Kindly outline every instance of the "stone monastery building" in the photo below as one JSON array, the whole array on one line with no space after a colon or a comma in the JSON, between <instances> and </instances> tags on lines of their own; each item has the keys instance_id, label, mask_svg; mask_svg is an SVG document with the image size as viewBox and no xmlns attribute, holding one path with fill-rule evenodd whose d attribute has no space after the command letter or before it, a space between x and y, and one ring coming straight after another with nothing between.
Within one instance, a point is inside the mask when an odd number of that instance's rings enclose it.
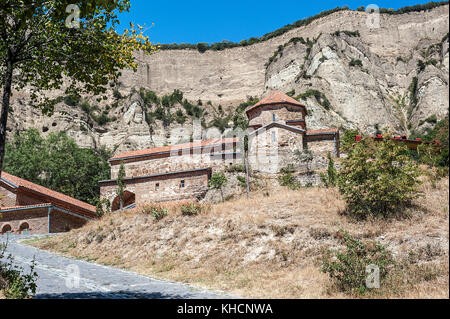
<instances>
[{"instance_id":1,"label":"stone monastery building","mask_svg":"<svg viewBox=\"0 0 450 319\"><path fill-rule=\"evenodd\" d=\"M112 212L120 208L119 199L116 195L118 174L120 165L123 161L125 169L124 183L126 187L123 206L129 207L150 202L158 202L175 201L191 199L201 199L206 193L208 189L208 182L213 173L221 170L230 165L243 163L242 136L213 139L122 153L110 159L111 169L111 180L100 181L101 193L101 198L110 200ZM266 174L276 173L289 164L299 161L295 154L309 150L317 157L326 158L328 152L339 158L339 133L337 128L307 131L305 119L307 112L306 107L294 99L281 92L273 92L255 105L248 107L245 111L249 121L248 135L249 143L249 152L248 156L250 170L257 173Z\"/></svg>"},{"instance_id":2,"label":"stone monastery building","mask_svg":"<svg viewBox=\"0 0 450 319\"><path fill-rule=\"evenodd\" d=\"M0 214L0 234L9 233L17 234L26 233L38 234L63 232L83 226L86 222L97 217L95 207L71 197L25 180L2 171L0 179L0 199L1 203Z\"/></svg>"}]
</instances>

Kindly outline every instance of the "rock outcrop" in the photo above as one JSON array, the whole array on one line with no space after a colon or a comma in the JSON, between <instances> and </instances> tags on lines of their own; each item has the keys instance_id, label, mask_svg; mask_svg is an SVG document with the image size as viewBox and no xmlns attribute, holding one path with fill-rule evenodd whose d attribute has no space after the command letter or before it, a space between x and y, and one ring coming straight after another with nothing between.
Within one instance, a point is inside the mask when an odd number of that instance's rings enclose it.
<instances>
[{"instance_id":1,"label":"rock outcrop","mask_svg":"<svg viewBox=\"0 0 450 319\"><path fill-rule=\"evenodd\" d=\"M29 105L26 91L14 92L13 109L8 127L11 133L34 127L45 133L64 130L83 147L105 146L116 152L167 143L160 136L168 136L168 130L182 125L176 121L164 126L160 120L149 121L147 107L136 90L143 88L161 95L180 90L189 101L202 100L206 121L216 117L218 104L224 107L224 114L232 114L239 103L246 101L249 96L260 98L274 90L290 92L305 102L309 110L307 124L310 129L330 127L357 128L365 133L374 133L376 129L389 129L399 133L423 132L448 114L449 102L448 90L449 84L449 5L444 5L431 10L397 15L381 14L379 29L367 24L368 13L355 11L341 11L313 21L309 25L294 29L280 36L249 46L201 53L196 50L164 50L148 57L138 52L139 68L136 73L126 70L116 87L111 87L110 98L98 103L94 97L87 99L95 108L89 112L78 106L70 106L62 100L56 107L54 115L48 118ZM107 121L93 121L92 117L98 117L103 113ZM171 111L183 110L180 104ZM185 125L193 122L189 117ZM124 98L116 98L117 92ZM211 101L209 106L204 101Z\"/></svg>"}]
</instances>

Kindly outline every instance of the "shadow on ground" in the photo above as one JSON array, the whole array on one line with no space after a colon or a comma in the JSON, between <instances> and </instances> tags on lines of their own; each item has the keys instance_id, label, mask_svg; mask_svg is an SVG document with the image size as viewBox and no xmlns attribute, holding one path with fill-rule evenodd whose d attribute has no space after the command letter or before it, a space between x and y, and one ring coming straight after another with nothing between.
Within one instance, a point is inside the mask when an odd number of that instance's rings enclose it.
<instances>
[{"instance_id":1,"label":"shadow on ground","mask_svg":"<svg viewBox=\"0 0 450 319\"><path fill-rule=\"evenodd\" d=\"M131 291L125 291L103 292L94 291L90 292L69 293L51 294L37 294L33 299L184 299L187 297L175 294L164 294L156 292L148 293L139 292Z\"/></svg>"}]
</instances>

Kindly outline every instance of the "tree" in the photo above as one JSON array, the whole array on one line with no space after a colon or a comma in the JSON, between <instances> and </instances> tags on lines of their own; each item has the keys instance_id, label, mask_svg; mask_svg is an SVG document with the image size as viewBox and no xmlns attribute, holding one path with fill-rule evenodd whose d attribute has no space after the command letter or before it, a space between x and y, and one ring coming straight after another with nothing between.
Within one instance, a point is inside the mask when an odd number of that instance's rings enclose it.
<instances>
[{"instance_id":1,"label":"tree","mask_svg":"<svg viewBox=\"0 0 450 319\"><path fill-rule=\"evenodd\" d=\"M328 161L327 174L320 174L321 178L324 183L326 187L334 186L336 185L337 173L334 163L334 161L332 157L330 152L329 151L327 155L328 157Z\"/></svg>"},{"instance_id":2,"label":"tree","mask_svg":"<svg viewBox=\"0 0 450 319\"><path fill-rule=\"evenodd\" d=\"M337 185L347 203L349 211L353 216L364 217L369 214L377 216L388 216L399 212L399 210L410 204L412 200L420 195L416 187L421 183L418 179L420 172L416 162L412 161L408 153L407 146L388 139L376 141L369 137L365 137L354 145L347 158L342 160L342 166L338 174Z\"/></svg>"},{"instance_id":3,"label":"tree","mask_svg":"<svg viewBox=\"0 0 450 319\"><path fill-rule=\"evenodd\" d=\"M97 95L106 93L108 82L116 82L120 75L120 69L130 68L137 70L134 53L135 49L152 54L156 49L143 34L144 30L140 25L136 29L133 25L120 36L114 29L119 23L117 13L128 11L130 6L129 0L110 0L96 1L80 0L74 5L72 0L3 0L0 9L0 82L3 89L1 105L0 130L0 172L3 167L3 161L5 149L7 118L10 110L10 101L13 90L21 90L26 87L30 93L31 103L45 114L52 114L57 99L51 99L47 93L52 90L63 89L66 95L80 96L82 94L92 94Z\"/></svg>"},{"instance_id":4,"label":"tree","mask_svg":"<svg viewBox=\"0 0 450 319\"><path fill-rule=\"evenodd\" d=\"M100 194L99 181L109 178L110 169L107 161L111 153L105 149L94 150L80 148L73 139L69 137L64 132L52 133L46 138L41 137L38 131L33 128L19 134L15 134L11 142L6 144L6 150L4 167L5 171L9 173L83 201L96 205Z\"/></svg>"},{"instance_id":5,"label":"tree","mask_svg":"<svg viewBox=\"0 0 450 319\"><path fill-rule=\"evenodd\" d=\"M311 162L312 162L314 158L314 154L309 150L306 149L302 151L297 150L295 154L297 156L298 160L306 163L307 170L309 171L310 167L309 166Z\"/></svg>"},{"instance_id":6,"label":"tree","mask_svg":"<svg viewBox=\"0 0 450 319\"><path fill-rule=\"evenodd\" d=\"M223 186L227 183L227 179L224 174L220 173L217 173L213 174L209 182L209 187L213 188L214 189L219 189L221 193L222 201L224 201L223 192Z\"/></svg>"},{"instance_id":7,"label":"tree","mask_svg":"<svg viewBox=\"0 0 450 319\"><path fill-rule=\"evenodd\" d=\"M118 188L116 193L119 198L120 207L119 205L120 210L124 209L123 208L124 201L123 199L125 188L124 182L123 181L125 177L125 169L123 159L120 164L119 172L118 173L117 182Z\"/></svg>"},{"instance_id":8,"label":"tree","mask_svg":"<svg viewBox=\"0 0 450 319\"><path fill-rule=\"evenodd\" d=\"M249 147L249 141L247 133L244 137L244 155L245 167L246 175L245 179L246 187L247 199L251 198L250 197L249 177L248 155Z\"/></svg>"}]
</instances>

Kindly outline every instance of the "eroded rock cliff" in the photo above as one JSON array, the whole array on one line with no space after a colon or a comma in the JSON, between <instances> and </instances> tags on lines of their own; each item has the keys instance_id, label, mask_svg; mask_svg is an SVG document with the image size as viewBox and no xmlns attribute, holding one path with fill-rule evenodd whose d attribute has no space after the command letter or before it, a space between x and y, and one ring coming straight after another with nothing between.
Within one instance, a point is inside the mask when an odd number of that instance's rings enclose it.
<instances>
[{"instance_id":1,"label":"eroded rock cliff","mask_svg":"<svg viewBox=\"0 0 450 319\"><path fill-rule=\"evenodd\" d=\"M389 129L399 133L423 132L448 114L449 102L448 90L449 76L449 6L445 5L431 10L398 15L381 14L379 29L367 23L368 13L355 11L341 11L316 20L306 26L294 29L280 36L249 46L201 53L196 50L165 50L150 56L137 53L140 67L137 72L124 71L120 82L112 86L107 100L98 102L94 96L73 103L63 96L51 117L45 116L29 105L26 90L13 93L13 108L8 127L11 133L34 127L45 133L64 130L82 146L95 147L105 146L116 152L123 150L145 148L170 142L170 129L190 125L194 117L188 114L188 107L180 100L162 107L170 108L171 119L167 124L159 113L161 101L147 104L139 92L141 88L161 96L179 89L188 101L200 108L205 127L215 119L220 119L225 126L237 107L251 96L259 98L274 90L287 92L306 103L308 109L307 126L312 129L327 127L357 128L365 133L374 133L376 129ZM57 97L61 92L53 92Z\"/></svg>"}]
</instances>

